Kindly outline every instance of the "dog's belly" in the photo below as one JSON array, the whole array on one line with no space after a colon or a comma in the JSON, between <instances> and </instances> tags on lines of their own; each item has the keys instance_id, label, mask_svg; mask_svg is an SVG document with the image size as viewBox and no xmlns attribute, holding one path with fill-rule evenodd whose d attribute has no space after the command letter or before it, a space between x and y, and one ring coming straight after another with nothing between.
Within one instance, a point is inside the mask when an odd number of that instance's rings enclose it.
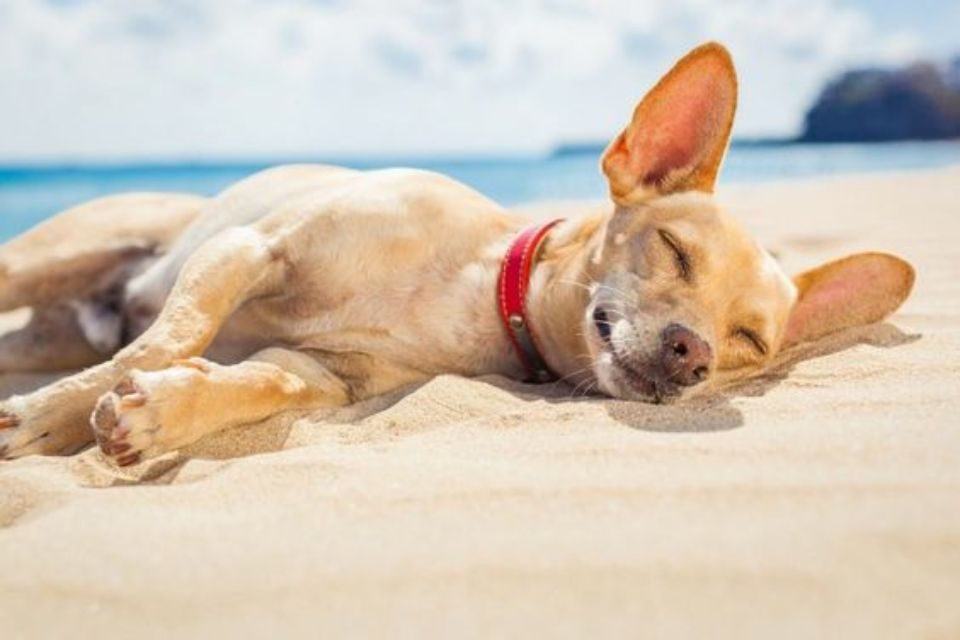
<instances>
[{"instance_id":1,"label":"dog's belly","mask_svg":"<svg viewBox=\"0 0 960 640\"><path fill-rule=\"evenodd\" d=\"M416 170L390 170L364 174L336 192L309 205L308 210L264 219L259 226L289 263L283 295L251 302L249 312L260 317L278 339L299 348L332 351L352 351L370 354L390 363L430 373L451 372L473 374L502 371L505 361L514 366L497 312L496 284L501 257L520 222L474 190L443 176Z\"/></svg>"},{"instance_id":2,"label":"dog's belly","mask_svg":"<svg viewBox=\"0 0 960 640\"><path fill-rule=\"evenodd\" d=\"M277 197L273 211L263 216L263 204L255 205L261 219L253 224L284 257L288 264L282 291L248 301L229 318L207 353L212 359L227 363L237 362L262 349L277 346L316 351L366 353L390 364L429 373L454 372L473 374L492 372L514 365L496 313L496 278L500 259L517 223L495 204L465 186L436 174L411 170L332 174L320 169L312 191L298 186L296 197ZM217 223L208 218L176 251L182 252L198 243L198 237L251 219L250 210L231 218L222 212L213 214ZM153 291L157 310L174 284L169 269L186 258L173 256L165 268L153 270L151 283L139 291ZM278 186L277 193L290 193Z\"/></svg>"},{"instance_id":3,"label":"dog's belly","mask_svg":"<svg viewBox=\"0 0 960 640\"><path fill-rule=\"evenodd\" d=\"M424 282L418 292L402 286L386 289L375 289L355 296L336 307L304 314L303 303L292 299L253 301L235 314L218 337L213 350L214 357L229 357L232 362L268 346L281 346L324 354L354 353L368 355L386 363L427 374L454 373L477 375L488 373L514 374L515 361L502 331L496 306L495 289L496 273L484 274L485 286L471 289L459 287L456 282Z\"/></svg>"},{"instance_id":4,"label":"dog's belly","mask_svg":"<svg viewBox=\"0 0 960 640\"><path fill-rule=\"evenodd\" d=\"M181 235L166 254L151 267L136 278L127 283L124 302L131 338L141 334L157 316L185 263L200 246L228 228L253 224L285 204L312 192L329 190L359 174L354 171L337 167L317 165L289 165L262 171L235 184L209 201L195 220Z\"/></svg>"}]
</instances>

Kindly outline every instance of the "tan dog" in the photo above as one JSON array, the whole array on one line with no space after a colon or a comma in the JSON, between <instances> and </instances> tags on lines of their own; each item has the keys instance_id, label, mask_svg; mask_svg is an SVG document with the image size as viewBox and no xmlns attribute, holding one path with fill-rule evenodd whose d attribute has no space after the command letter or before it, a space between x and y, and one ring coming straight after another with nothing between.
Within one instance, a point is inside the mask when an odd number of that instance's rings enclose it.
<instances>
[{"instance_id":1,"label":"tan dog","mask_svg":"<svg viewBox=\"0 0 960 640\"><path fill-rule=\"evenodd\" d=\"M86 366L127 344L106 361L28 395L10 398L0 405L0 452L4 457L75 451L95 437L104 453L124 465L180 447L225 427L258 421L283 410L343 405L443 373L525 375L497 313L497 281L502 258L523 222L469 188L442 176L412 169L362 172L319 166L289 166L257 174L209 201L187 196L131 195L97 201L62 214L0 249L0 310L33 305L34 323L5 339L2 369ZM877 321L894 311L908 295L914 278L910 265L888 254L863 254L844 258L789 280L771 257L710 199L730 133L737 99L736 77L727 51L708 43L684 57L638 105L628 126L608 147L602 162L615 206L608 212L566 221L552 229L533 270L527 301L529 322L546 363L560 378L618 397L653 402L669 402L760 371L781 348L845 327ZM94 248L86 243L95 230L100 239Z\"/></svg>"}]
</instances>

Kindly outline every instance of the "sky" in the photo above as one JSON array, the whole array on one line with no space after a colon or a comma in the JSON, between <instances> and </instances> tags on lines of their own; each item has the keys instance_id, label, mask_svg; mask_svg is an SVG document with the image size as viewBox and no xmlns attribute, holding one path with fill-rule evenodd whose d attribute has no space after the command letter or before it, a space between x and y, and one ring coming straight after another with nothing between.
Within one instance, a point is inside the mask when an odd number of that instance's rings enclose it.
<instances>
[{"instance_id":1,"label":"sky","mask_svg":"<svg viewBox=\"0 0 960 640\"><path fill-rule=\"evenodd\" d=\"M608 140L624 125L638 99L675 60L703 40L716 39L730 47L739 71L741 94L736 136L790 135L799 131L803 114L829 76L851 66L904 64L923 57L943 58L960 52L960 1L769 0L0 0L0 162L98 161L526 153L544 152L559 142Z\"/></svg>"}]
</instances>

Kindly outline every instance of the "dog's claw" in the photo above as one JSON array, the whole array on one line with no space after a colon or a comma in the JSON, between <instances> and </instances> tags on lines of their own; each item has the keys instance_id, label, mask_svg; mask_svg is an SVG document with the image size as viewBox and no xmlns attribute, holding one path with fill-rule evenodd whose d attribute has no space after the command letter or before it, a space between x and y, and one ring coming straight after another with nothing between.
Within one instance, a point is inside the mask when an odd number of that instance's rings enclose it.
<instances>
[{"instance_id":1,"label":"dog's claw","mask_svg":"<svg viewBox=\"0 0 960 640\"><path fill-rule=\"evenodd\" d=\"M110 445L111 450L113 455L119 455L125 453L131 449L131 444L124 442L117 442Z\"/></svg>"},{"instance_id":2,"label":"dog's claw","mask_svg":"<svg viewBox=\"0 0 960 640\"><path fill-rule=\"evenodd\" d=\"M119 457L116 460L116 464L121 467L131 466L140 462L141 456L139 452Z\"/></svg>"}]
</instances>

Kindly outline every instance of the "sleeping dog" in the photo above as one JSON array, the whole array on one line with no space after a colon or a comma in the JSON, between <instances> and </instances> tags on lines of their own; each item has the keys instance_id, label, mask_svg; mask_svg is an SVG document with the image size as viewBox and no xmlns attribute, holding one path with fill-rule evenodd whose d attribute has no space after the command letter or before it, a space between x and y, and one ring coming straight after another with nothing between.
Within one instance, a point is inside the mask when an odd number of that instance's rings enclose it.
<instances>
[{"instance_id":1,"label":"sleeping dog","mask_svg":"<svg viewBox=\"0 0 960 640\"><path fill-rule=\"evenodd\" d=\"M737 81L730 56L722 46L709 42L683 57L638 104L626 128L613 140L601 158L612 202L608 210L525 228L522 220L474 191L440 174L403 169L362 172L326 166L285 166L251 176L211 200L179 195L135 194L102 199L69 210L0 248L0 310L33 307L31 323L2 339L0 370L89 368L37 391L0 402L0 457L73 452L95 439L104 454L123 466L187 445L209 433L290 410L344 405L443 373L503 375L539 381L558 378L618 398L657 403L674 402L761 371L779 350L838 329L879 321L902 304L913 284L913 268L894 256L870 252L846 257L792 278L710 196L729 140L737 99Z\"/></svg>"}]
</instances>

